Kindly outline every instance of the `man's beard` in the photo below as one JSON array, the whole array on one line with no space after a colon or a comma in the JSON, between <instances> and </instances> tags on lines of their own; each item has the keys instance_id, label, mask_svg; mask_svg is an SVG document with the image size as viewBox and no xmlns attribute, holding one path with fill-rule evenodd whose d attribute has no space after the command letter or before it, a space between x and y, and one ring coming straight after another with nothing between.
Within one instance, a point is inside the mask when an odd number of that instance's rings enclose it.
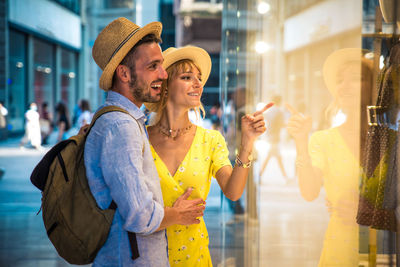
<instances>
[{"instance_id":1,"label":"man's beard","mask_svg":"<svg viewBox=\"0 0 400 267\"><path fill-rule=\"evenodd\" d=\"M131 80L129 84L130 88L134 91L132 93L135 99L139 101L144 102L155 103L160 101L160 97L159 95L153 96L151 94L151 89L149 85L149 90L147 90L147 93L144 93L146 85L145 85L142 81L140 85L135 71L131 71Z\"/></svg>"}]
</instances>

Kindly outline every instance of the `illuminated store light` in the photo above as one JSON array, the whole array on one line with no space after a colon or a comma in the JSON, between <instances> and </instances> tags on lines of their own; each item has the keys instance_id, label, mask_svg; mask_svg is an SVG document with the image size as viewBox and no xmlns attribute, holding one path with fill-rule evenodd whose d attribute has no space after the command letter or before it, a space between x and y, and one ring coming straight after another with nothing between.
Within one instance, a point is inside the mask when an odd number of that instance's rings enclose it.
<instances>
[{"instance_id":1,"label":"illuminated store light","mask_svg":"<svg viewBox=\"0 0 400 267\"><path fill-rule=\"evenodd\" d=\"M257 9L258 13L263 14L265 14L269 12L271 8L270 4L265 2L260 2L257 7Z\"/></svg>"},{"instance_id":2,"label":"illuminated store light","mask_svg":"<svg viewBox=\"0 0 400 267\"><path fill-rule=\"evenodd\" d=\"M258 54L262 54L266 52L270 49L269 45L263 41L258 41L255 45L255 49Z\"/></svg>"}]
</instances>

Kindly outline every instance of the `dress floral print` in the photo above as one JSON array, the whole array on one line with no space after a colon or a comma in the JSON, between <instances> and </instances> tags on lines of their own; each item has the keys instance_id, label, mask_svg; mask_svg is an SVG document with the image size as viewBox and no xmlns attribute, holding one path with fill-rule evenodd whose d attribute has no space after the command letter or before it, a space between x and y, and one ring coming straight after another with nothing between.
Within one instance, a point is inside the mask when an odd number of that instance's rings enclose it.
<instances>
[{"instance_id":1,"label":"dress floral print","mask_svg":"<svg viewBox=\"0 0 400 267\"><path fill-rule=\"evenodd\" d=\"M190 148L175 174L171 175L164 163L151 146L151 149L156 167L160 178L160 182L165 206L172 206L178 197L183 194L188 187L194 187L190 198L201 198L206 199L210 190L211 180L220 168L230 164L228 156L229 155L224 138L218 131L205 129L201 127L197 127L195 136ZM187 226L175 225L167 228L168 246L169 260L171 266L212 266L211 258L208 247L209 241L208 233L202 217L199 224Z\"/></svg>"}]
</instances>

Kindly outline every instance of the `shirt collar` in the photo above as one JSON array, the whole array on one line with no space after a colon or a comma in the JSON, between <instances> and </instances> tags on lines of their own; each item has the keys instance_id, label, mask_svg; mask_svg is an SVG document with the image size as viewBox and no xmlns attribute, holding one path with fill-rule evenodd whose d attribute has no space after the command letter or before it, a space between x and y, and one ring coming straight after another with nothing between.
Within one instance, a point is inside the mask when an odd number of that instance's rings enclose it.
<instances>
[{"instance_id":1,"label":"shirt collar","mask_svg":"<svg viewBox=\"0 0 400 267\"><path fill-rule=\"evenodd\" d=\"M106 100L106 105L114 105L122 108L128 111L134 118L143 122L144 124L145 119L145 115L142 110L141 110L132 102L127 98L124 96L118 93L113 91L109 91Z\"/></svg>"}]
</instances>

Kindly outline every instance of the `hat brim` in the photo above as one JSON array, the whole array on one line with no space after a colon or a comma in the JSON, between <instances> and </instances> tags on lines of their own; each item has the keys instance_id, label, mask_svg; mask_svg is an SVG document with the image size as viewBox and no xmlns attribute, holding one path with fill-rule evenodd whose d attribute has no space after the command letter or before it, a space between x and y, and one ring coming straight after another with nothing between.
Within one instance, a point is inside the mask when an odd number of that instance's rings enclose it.
<instances>
[{"instance_id":1,"label":"hat brim","mask_svg":"<svg viewBox=\"0 0 400 267\"><path fill-rule=\"evenodd\" d=\"M104 69L102 74L99 80L99 85L102 90L108 91L112 86L112 79L115 71L117 67L124 58L137 42L141 40L145 36L149 34L155 34L160 39L162 28L162 24L159 22L152 22L139 29L120 49L113 57L109 62Z\"/></svg>"},{"instance_id":2,"label":"hat brim","mask_svg":"<svg viewBox=\"0 0 400 267\"><path fill-rule=\"evenodd\" d=\"M168 69L171 65L181 60L188 59L194 62L194 64L200 68L202 81L202 85L204 86L208 79L211 71L212 62L210 57L208 53L204 49L197 47L189 46L179 48L169 52L168 49L163 52L164 60L163 65L164 69Z\"/></svg>"},{"instance_id":3,"label":"hat brim","mask_svg":"<svg viewBox=\"0 0 400 267\"><path fill-rule=\"evenodd\" d=\"M325 61L323 68L323 75L325 83L328 89L332 95L336 95L338 80L338 71L342 69L348 64L352 62L359 63L360 65L360 71L361 69L361 64L366 66L372 70L373 66L373 60L365 58L365 54L370 51L359 48L345 48L336 51L329 55Z\"/></svg>"}]
</instances>

